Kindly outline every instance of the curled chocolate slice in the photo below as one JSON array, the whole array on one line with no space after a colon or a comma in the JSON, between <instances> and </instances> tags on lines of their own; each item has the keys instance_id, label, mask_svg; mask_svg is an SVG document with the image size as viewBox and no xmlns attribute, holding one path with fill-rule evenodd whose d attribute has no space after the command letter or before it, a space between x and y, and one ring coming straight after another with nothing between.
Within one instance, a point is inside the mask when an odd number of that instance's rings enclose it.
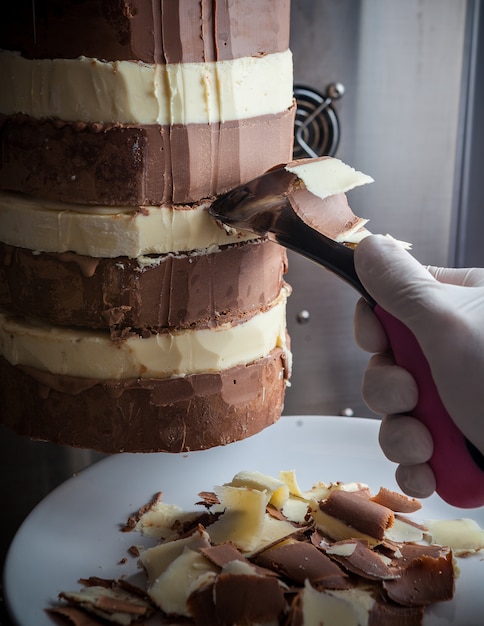
<instances>
[{"instance_id":1,"label":"curled chocolate slice","mask_svg":"<svg viewBox=\"0 0 484 626\"><path fill-rule=\"evenodd\" d=\"M383 540L387 528L391 527L394 521L394 513L389 509L359 494L359 492L348 492L341 490L333 490L327 499L319 503L319 510L324 515L324 519L332 518L341 522L348 527L350 535L352 529L367 536L379 540ZM316 517L316 522L323 523L322 519ZM332 537L338 539L343 537ZM326 528L320 528L324 531Z\"/></svg>"}]
</instances>

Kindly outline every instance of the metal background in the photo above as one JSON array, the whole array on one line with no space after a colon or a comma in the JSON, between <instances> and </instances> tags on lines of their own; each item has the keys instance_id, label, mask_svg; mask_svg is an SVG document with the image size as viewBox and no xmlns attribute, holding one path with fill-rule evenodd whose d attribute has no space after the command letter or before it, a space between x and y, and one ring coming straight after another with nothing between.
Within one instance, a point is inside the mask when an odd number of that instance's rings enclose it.
<instances>
[{"instance_id":1,"label":"metal background","mask_svg":"<svg viewBox=\"0 0 484 626\"><path fill-rule=\"evenodd\" d=\"M293 0L291 30L295 82L324 92L329 83L342 82L345 88L344 96L333 104L340 120L341 136L337 157L372 176L376 183L348 192L348 198L355 213L370 220L368 227L374 232L387 233L413 244L413 253L422 263L439 265L452 264L456 248L456 222L460 207L466 107L469 100L469 74L476 3L459 0ZM356 415L371 416L360 396L361 377L369 357L354 344L352 325L356 293L331 274L295 254L291 254L288 281L294 289L288 307L288 326L292 339L294 366L291 386L286 395L285 414L340 414L348 409Z\"/></svg>"}]
</instances>

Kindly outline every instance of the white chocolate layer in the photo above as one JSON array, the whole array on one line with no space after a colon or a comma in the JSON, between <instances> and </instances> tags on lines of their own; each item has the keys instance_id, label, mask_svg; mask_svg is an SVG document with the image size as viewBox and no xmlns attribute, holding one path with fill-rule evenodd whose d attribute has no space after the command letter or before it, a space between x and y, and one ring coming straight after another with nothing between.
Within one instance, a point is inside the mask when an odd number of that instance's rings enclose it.
<instances>
[{"instance_id":1,"label":"white chocolate layer","mask_svg":"<svg viewBox=\"0 0 484 626\"><path fill-rule=\"evenodd\" d=\"M122 341L112 341L107 333L86 330L57 327L0 312L0 352L11 364L29 366L50 373L97 379L162 378L206 372L215 372L256 360L265 356L277 346L286 350L286 325L285 312L287 293L284 288L280 295L270 308L237 325L225 325L218 328L161 333L148 338L132 337Z\"/></svg>"},{"instance_id":2,"label":"white chocolate layer","mask_svg":"<svg viewBox=\"0 0 484 626\"><path fill-rule=\"evenodd\" d=\"M259 57L244 57L228 61L159 65L130 61L104 62L93 58L29 60L13 52L0 51L0 112L7 115L22 113L38 118L51 117L69 121L98 122L115 122L135 124L173 124L214 123L247 118L280 112L290 107L292 102L292 53L288 50Z\"/></svg>"},{"instance_id":3,"label":"white chocolate layer","mask_svg":"<svg viewBox=\"0 0 484 626\"><path fill-rule=\"evenodd\" d=\"M196 250L253 239L255 235L230 233L218 226L208 213L209 201L187 206L171 205L143 208L96 206L62 203L9 192L0 192L0 241L15 246L45 252L63 252L70 251L93 257L112 258L120 256L135 258L151 254L162 254Z\"/></svg>"}]
</instances>

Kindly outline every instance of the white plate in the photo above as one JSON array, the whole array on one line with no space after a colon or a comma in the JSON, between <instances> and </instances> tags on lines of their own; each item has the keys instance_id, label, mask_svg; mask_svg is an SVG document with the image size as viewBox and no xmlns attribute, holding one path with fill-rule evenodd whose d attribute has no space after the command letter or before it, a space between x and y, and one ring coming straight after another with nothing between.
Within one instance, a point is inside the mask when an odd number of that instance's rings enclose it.
<instances>
[{"instance_id":1,"label":"white plate","mask_svg":"<svg viewBox=\"0 0 484 626\"><path fill-rule=\"evenodd\" d=\"M247 440L211 450L186 454L123 454L106 458L71 478L46 497L30 514L18 531L8 553L4 574L5 597L11 613L21 626L53 626L44 609L56 600L59 591L79 589L78 578L93 576L112 578L135 575L137 560L126 553L131 545L147 544L138 533L122 533L119 526L158 491L163 491L164 501L190 509L198 499L198 492L230 480L240 470L257 470L277 476L280 469L295 469L300 487L305 490L318 481L366 481L375 492L381 485L395 490L394 466L385 459L377 444L378 421L361 418L302 416L285 416L275 425ZM459 559L460 574L454 600L427 609L425 626L451 624L462 626L480 626L484 609L484 556L483 552L465 559ZM484 526L484 508L465 511L448 506L434 495L424 502L424 509L413 515L413 519L471 517ZM127 555L127 563L119 563Z\"/></svg>"}]
</instances>

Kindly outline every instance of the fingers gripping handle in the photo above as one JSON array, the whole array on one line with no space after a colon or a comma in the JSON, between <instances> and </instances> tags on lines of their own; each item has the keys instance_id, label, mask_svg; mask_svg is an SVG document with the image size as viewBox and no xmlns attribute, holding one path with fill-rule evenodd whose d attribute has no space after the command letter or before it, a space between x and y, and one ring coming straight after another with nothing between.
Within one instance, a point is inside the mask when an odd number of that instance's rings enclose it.
<instances>
[{"instance_id":1,"label":"fingers gripping handle","mask_svg":"<svg viewBox=\"0 0 484 626\"><path fill-rule=\"evenodd\" d=\"M414 335L404 324L377 305L373 310L384 327L395 358L396 363L411 373L418 385L419 399L412 415L420 420L429 430L434 442L434 451L429 463L435 475L437 492L443 500L452 505L463 508L479 507L484 505L484 464L479 464L470 452L469 443L449 415L442 402L432 377L429 365Z\"/></svg>"}]
</instances>

